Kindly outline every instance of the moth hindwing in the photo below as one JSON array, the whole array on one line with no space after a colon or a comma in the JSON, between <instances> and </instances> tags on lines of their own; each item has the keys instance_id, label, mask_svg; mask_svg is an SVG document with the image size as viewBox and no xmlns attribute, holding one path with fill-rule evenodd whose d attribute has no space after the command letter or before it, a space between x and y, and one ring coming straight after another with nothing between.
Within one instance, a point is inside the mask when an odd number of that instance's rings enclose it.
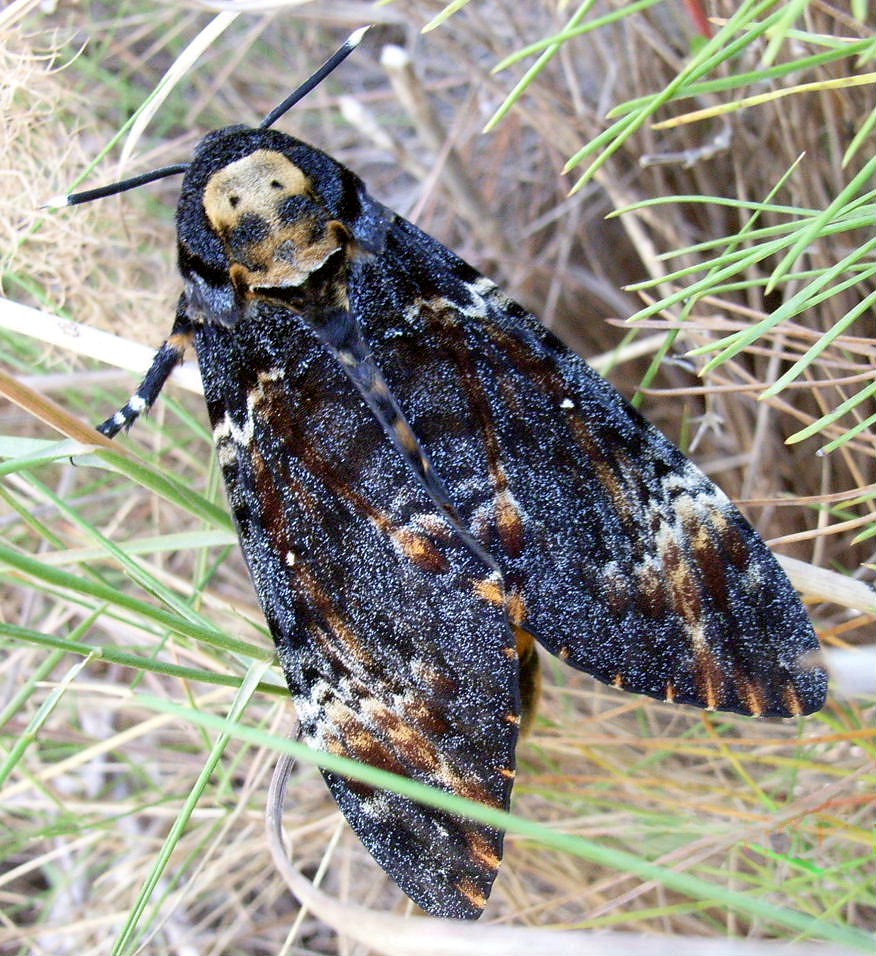
<instances>
[{"instance_id":1,"label":"moth hindwing","mask_svg":"<svg viewBox=\"0 0 876 956\"><path fill-rule=\"evenodd\" d=\"M179 264L184 283L175 323L138 392L101 430L113 436L152 404L188 345L197 352L219 460L246 559L298 711L302 736L317 748L360 760L500 809L509 807L519 727L534 703L537 679L534 641L567 663L617 687L675 702L760 716L794 716L820 709L826 696L826 673L812 661L819 645L801 603L765 544L721 491L617 392L537 321L447 248L374 200L356 175L320 150L264 126L232 127L207 134L186 166L177 213ZM502 832L326 772L327 785L365 846L405 892L432 914L474 919L485 905L502 853Z\"/></svg>"}]
</instances>

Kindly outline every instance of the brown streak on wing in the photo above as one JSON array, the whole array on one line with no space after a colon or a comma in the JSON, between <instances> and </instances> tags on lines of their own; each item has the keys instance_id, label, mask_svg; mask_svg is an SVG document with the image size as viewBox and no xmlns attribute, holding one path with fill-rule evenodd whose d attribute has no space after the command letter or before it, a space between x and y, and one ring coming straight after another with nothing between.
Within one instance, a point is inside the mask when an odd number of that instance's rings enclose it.
<instances>
[{"instance_id":1,"label":"brown streak on wing","mask_svg":"<svg viewBox=\"0 0 876 956\"><path fill-rule=\"evenodd\" d=\"M446 772L446 763L437 745L417 727L405 721L403 717L381 703L372 699L370 713L378 729L389 739L396 751L403 755L404 760L415 769L442 779Z\"/></svg>"},{"instance_id":2,"label":"brown streak on wing","mask_svg":"<svg viewBox=\"0 0 876 956\"><path fill-rule=\"evenodd\" d=\"M299 455L306 468L327 486L330 491L368 517L380 531L391 538L408 558L421 569L439 573L449 570L449 563L445 555L441 553L432 539L420 530L414 531L408 528L399 528L397 522L384 510L376 506L357 489L356 477L348 464L339 463L333 468L328 459L312 441L301 441L298 435L287 430L286 437L293 438L295 454ZM267 414L277 430L288 417L285 412L280 410L280 404L285 405L285 397L268 393L265 400L271 404ZM446 521L434 529L436 538L447 535Z\"/></svg>"},{"instance_id":3,"label":"brown streak on wing","mask_svg":"<svg viewBox=\"0 0 876 956\"><path fill-rule=\"evenodd\" d=\"M719 610L729 612L729 588L725 561L719 543L720 539L716 537L704 521L688 529L692 549L699 566L705 592L709 594L710 600Z\"/></svg>"},{"instance_id":4,"label":"brown streak on wing","mask_svg":"<svg viewBox=\"0 0 876 956\"><path fill-rule=\"evenodd\" d=\"M342 736L338 742L338 746L343 748L342 752L338 749L334 749L334 753L404 776L408 775L407 769L394 750L357 721L350 720L341 726Z\"/></svg>"},{"instance_id":5,"label":"brown streak on wing","mask_svg":"<svg viewBox=\"0 0 876 956\"><path fill-rule=\"evenodd\" d=\"M466 897L473 906L482 911L487 902L487 898L474 882L467 880L463 880L456 884L456 888L462 895Z\"/></svg>"},{"instance_id":6,"label":"brown streak on wing","mask_svg":"<svg viewBox=\"0 0 876 956\"><path fill-rule=\"evenodd\" d=\"M695 573L678 541L674 538L662 542L661 555L667 580L671 587L671 595L674 608L684 619L691 628L697 626L702 619L703 611L701 589Z\"/></svg>"},{"instance_id":7,"label":"brown streak on wing","mask_svg":"<svg viewBox=\"0 0 876 956\"><path fill-rule=\"evenodd\" d=\"M506 552L513 557L517 557L522 553L524 545L524 532L525 520L519 505L507 486L496 494L496 518L500 539Z\"/></svg>"},{"instance_id":8,"label":"brown streak on wing","mask_svg":"<svg viewBox=\"0 0 876 956\"><path fill-rule=\"evenodd\" d=\"M490 841L481 833L475 830L470 830L466 835L471 857L477 864L485 869L494 871L498 869L501 859L496 853Z\"/></svg>"},{"instance_id":9,"label":"brown streak on wing","mask_svg":"<svg viewBox=\"0 0 876 956\"><path fill-rule=\"evenodd\" d=\"M707 709L714 710L720 708L724 695L724 688L726 676L720 665L715 658L710 648L704 644L702 637L698 637L693 640L694 648L694 676L699 693L706 704Z\"/></svg>"},{"instance_id":10,"label":"brown streak on wing","mask_svg":"<svg viewBox=\"0 0 876 956\"><path fill-rule=\"evenodd\" d=\"M508 477L504 466L502 450L489 401L475 366L462 325L457 319L455 309L442 299L433 302L423 301L419 304L423 312L441 338L444 346L451 355L458 369L463 390L467 396L473 413L481 427L488 467L494 489L497 530L504 549L512 557L518 557L522 552L524 541L524 523L523 516L509 487Z\"/></svg>"},{"instance_id":11,"label":"brown streak on wing","mask_svg":"<svg viewBox=\"0 0 876 956\"><path fill-rule=\"evenodd\" d=\"M424 570L436 573L444 573L450 568L449 562L445 555L441 553L427 536L407 528L394 528L389 532L404 554L416 565Z\"/></svg>"},{"instance_id":12,"label":"brown streak on wing","mask_svg":"<svg viewBox=\"0 0 876 956\"><path fill-rule=\"evenodd\" d=\"M517 369L529 380L538 384L539 388L559 406L568 398L566 384L553 363L536 354L521 341L508 333L494 322L486 327L490 336L504 353L508 355ZM619 474L618 466L609 459L590 427L580 414L573 414L567 419L575 439L593 468L599 481L611 498L620 516L626 523L635 519L631 511L630 497Z\"/></svg>"},{"instance_id":13,"label":"brown streak on wing","mask_svg":"<svg viewBox=\"0 0 876 956\"><path fill-rule=\"evenodd\" d=\"M782 693L783 700L789 712L795 716L801 716L807 712L807 708L805 702L800 696L795 685L789 682L784 687Z\"/></svg>"},{"instance_id":14,"label":"brown streak on wing","mask_svg":"<svg viewBox=\"0 0 876 956\"><path fill-rule=\"evenodd\" d=\"M423 699L419 698L404 705L404 713L406 718L423 732L433 738L440 738L450 733L452 728L450 722L434 708L430 708Z\"/></svg>"},{"instance_id":15,"label":"brown streak on wing","mask_svg":"<svg viewBox=\"0 0 876 956\"><path fill-rule=\"evenodd\" d=\"M278 487L272 470L267 463L259 447L254 442L251 447L251 456L256 493L262 510L264 523L271 529L272 541L276 543L277 548L284 553L294 549L294 539L283 506L283 497Z\"/></svg>"},{"instance_id":16,"label":"brown streak on wing","mask_svg":"<svg viewBox=\"0 0 876 956\"><path fill-rule=\"evenodd\" d=\"M767 710L768 696L765 689L760 683L741 672L736 673L736 686L740 699L745 701L752 716L759 717Z\"/></svg>"},{"instance_id":17,"label":"brown streak on wing","mask_svg":"<svg viewBox=\"0 0 876 956\"><path fill-rule=\"evenodd\" d=\"M314 634L328 656L341 664L348 670L352 659L369 669L374 669L378 666L375 658L365 647L357 634L350 628L322 585L318 577L303 561L299 560L295 566L297 584L300 590L304 590L313 606L317 609L332 633L327 634L320 629L313 629Z\"/></svg>"}]
</instances>

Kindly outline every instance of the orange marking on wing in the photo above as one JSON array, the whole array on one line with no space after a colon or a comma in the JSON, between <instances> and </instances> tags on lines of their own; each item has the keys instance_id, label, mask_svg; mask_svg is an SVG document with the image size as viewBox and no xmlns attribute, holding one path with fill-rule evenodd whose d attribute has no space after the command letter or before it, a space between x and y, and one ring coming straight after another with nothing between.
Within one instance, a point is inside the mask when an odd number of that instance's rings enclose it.
<instances>
[{"instance_id":1,"label":"orange marking on wing","mask_svg":"<svg viewBox=\"0 0 876 956\"><path fill-rule=\"evenodd\" d=\"M424 700L418 698L410 703L406 703L404 707L405 717L422 732L433 738L440 738L450 733L452 729L451 725L444 715L434 708L428 706Z\"/></svg>"},{"instance_id":2,"label":"orange marking on wing","mask_svg":"<svg viewBox=\"0 0 876 956\"><path fill-rule=\"evenodd\" d=\"M782 694L785 705L789 712L795 716L800 716L804 714L806 710L805 704L793 683L788 682L785 686Z\"/></svg>"},{"instance_id":3,"label":"orange marking on wing","mask_svg":"<svg viewBox=\"0 0 876 956\"><path fill-rule=\"evenodd\" d=\"M488 870L496 870L501 862L501 858L498 856L488 840L482 833L475 831L471 831L466 835L472 859Z\"/></svg>"},{"instance_id":4,"label":"orange marking on wing","mask_svg":"<svg viewBox=\"0 0 876 956\"><path fill-rule=\"evenodd\" d=\"M530 632L523 628L519 627L515 627L516 644L517 654L521 659L527 656L533 650L535 643L535 638Z\"/></svg>"},{"instance_id":5,"label":"orange marking on wing","mask_svg":"<svg viewBox=\"0 0 876 956\"><path fill-rule=\"evenodd\" d=\"M476 593L482 598L492 604L497 605L503 605L505 602L505 592L502 582L493 577L489 577L478 581L474 582Z\"/></svg>"},{"instance_id":6,"label":"orange marking on wing","mask_svg":"<svg viewBox=\"0 0 876 956\"><path fill-rule=\"evenodd\" d=\"M515 590L510 593L507 603L509 617L515 628L519 629L528 616L528 610L525 597L522 592ZM520 642L518 638L518 646Z\"/></svg>"},{"instance_id":7,"label":"orange marking on wing","mask_svg":"<svg viewBox=\"0 0 876 956\"><path fill-rule=\"evenodd\" d=\"M501 581L493 577L488 577L474 583L476 593L483 599L496 606L501 605L505 606L510 620L515 629L522 625L528 615L528 610L525 596L522 592L516 589L507 592Z\"/></svg>"},{"instance_id":8,"label":"orange marking on wing","mask_svg":"<svg viewBox=\"0 0 876 956\"><path fill-rule=\"evenodd\" d=\"M694 637L693 648L695 657L694 664L694 671L697 687L701 695L706 702L707 709L714 710L720 707L724 694L725 675L709 647L704 644L703 637Z\"/></svg>"},{"instance_id":9,"label":"orange marking on wing","mask_svg":"<svg viewBox=\"0 0 876 956\"><path fill-rule=\"evenodd\" d=\"M392 537L407 557L416 565L424 570L439 573L446 572L449 568L449 563L445 555L440 552L429 538L407 528L392 531Z\"/></svg>"},{"instance_id":10,"label":"orange marking on wing","mask_svg":"<svg viewBox=\"0 0 876 956\"><path fill-rule=\"evenodd\" d=\"M740 674L737 674L736 683L741 698L744 699L752 716L759 717L763 715L767 708L767 696L764 688L759 683Z\"/></svg>"},{"instance_id":11,"label":"orange marking on wing","mask_svg":"<svg viewBox=\"0 0 876 956\"><path fill-rule=\"evenodd\" d=\"M379 705L373 708L373 716L379 729L386 734L403 756L404 760L416 769L437 775L440 779L443 775L441 771L443 764L442 756L437 746L417 728L405 722L403 718L385 706Z\"/></svg>"},{"instance_id":12,"label":"orange marking on wing","mask_svg":"<svg viewBox=\"0 0 876 956\"><path fill-rule=\"evenodd\" d=\"M517 557L522 553L524 544L524 517L516 500L507 487L507 479L502 467L501 476L503 486L496 496L496 513L499 536L505 550L511 557Z\"/></svg>"},{"instance_id":13,"label":"orange marking on wing","mask_svg":"<svg viewBox=\"0 0 876 956\"><path fill-rule=\"evenodd\" d=\"M487 902L487 897L479 890L475 884L468 880L464 880L456 884L457 890L470 901L473 906L479 909L483 909Z\"/></svg>"},{"instance_id":14,"label":"orange marking on wing","mask_svg":"<svg viewBox=\"0 0 876 956\"><path fill-rule=\"evenodd\" d=\"M672 602L675 609L690 626L696 626L701 621L703 610L699 582L678 542L673 539L664 542L661 551L665 576L671 587Z\"/></svg>"},{"instance_id":15,"label":"orange marking on wing","mask_svg":"<svg viewBox=\"0 0 876 956\"><path fill-rule=\"evenodd\" d=\"M351 720L344 723L341 728L344 751L343 755L401 775L407 775L407 769L398 756L385 742L381 740L359 723Z\"/></svg>"}]
</instances>

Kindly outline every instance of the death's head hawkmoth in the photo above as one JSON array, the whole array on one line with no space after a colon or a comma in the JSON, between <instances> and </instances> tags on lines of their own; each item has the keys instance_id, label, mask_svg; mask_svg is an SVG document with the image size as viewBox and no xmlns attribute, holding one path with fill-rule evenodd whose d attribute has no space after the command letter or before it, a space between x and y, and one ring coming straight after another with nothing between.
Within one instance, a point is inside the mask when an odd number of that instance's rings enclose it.
<instances>
[{"instance_id":1,"label":"death's head hawkmoth","mask_svg":"<svg viewBox=\"0 0 876 956\"><path fill-rule=\"evenodd\" d=\"M197 352L220 465L245 556L297 708L302 736L317 748L363 761L498 808L509 807L518 735L534 704L537 675L536 643L569 664L619 688L677 703L772 718L805 715L823 706L828 679L815 661L818 640L795 591L762 540L723 493L614 389L520 306L440 243L373 199L355 174L318 149L269 127L358 42L358 35L258 128L230 127L207 134L188 163L112 187L65 198L71 204L173 172L184 174L177 215L182 292L173 328L136 394L100 431L112 437L150 407L188 346ZM502 832L327 772L325 780L350 823L379 863L416 902L435 915L475 918L485 906L502 853Z\"/></svg>"}]
</instances>

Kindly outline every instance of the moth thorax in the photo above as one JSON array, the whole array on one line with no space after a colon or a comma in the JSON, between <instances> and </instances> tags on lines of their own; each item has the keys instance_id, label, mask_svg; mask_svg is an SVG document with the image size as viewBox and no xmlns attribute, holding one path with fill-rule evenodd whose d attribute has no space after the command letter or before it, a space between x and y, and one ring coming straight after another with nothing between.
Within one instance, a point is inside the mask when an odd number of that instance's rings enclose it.
<instances>
[{"instance_id":1,"label":"moth thorax","mask_svg":"<svg viewBox=\"0 0 876 956\"><path fill-rule=\"evenodd\" d=\"M331 219L316 199L312 184L304 172L283 154L273 150L257 150L219 170L210 178L204 191L204 208L210 223L225 244L231 264L230 273L235 286L244 290L287 288L301 285L348 241L348 232L340 222Z\"/></svg>"}]
</instances>

